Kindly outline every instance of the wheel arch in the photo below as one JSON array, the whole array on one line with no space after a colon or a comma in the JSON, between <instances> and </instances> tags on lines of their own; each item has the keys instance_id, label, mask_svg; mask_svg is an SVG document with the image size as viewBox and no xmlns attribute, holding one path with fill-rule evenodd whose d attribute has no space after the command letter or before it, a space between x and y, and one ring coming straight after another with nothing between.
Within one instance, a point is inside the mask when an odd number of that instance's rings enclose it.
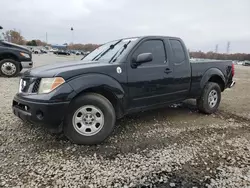
<instances>
[{"instance_id":1,"label":"wheel arch","mask_svg":"<svg viewBox=\"0 0 250 188\"><path fill-rule=\"evenodd\" d=\"M201 81L200 84L201 88L204 88L207 83L210 82L214 82L218 84L220 87L222 92L223 90L224 92L225 86L225 80L226 80L224 75L223 74L219 69L215 68L210 68L212 69L207 70L203 76Z\"/></svg>"},{"instance_id":2,"label":"wheel arch","mask_svg":"<svg viewBox=\"0 0 250 188\"><path fill-rule=\"evenodd\" d=\"M119 83L119 82L112 78L108 76L99 74L89 74L91 75L87 75L81 76L70 81L69 82L69 83L73 89L75 91L73 96L71 96L71 101L79 96L89 93L95 93L99 94L103 96L109 100L113 106L115 110L117 118L121 118L124 114L124 110L123 105L125 93L122 87ZM102 82L103 84L99 83ZM88 84L83 84L86 83Z\"/></svg>"}]
</instances>

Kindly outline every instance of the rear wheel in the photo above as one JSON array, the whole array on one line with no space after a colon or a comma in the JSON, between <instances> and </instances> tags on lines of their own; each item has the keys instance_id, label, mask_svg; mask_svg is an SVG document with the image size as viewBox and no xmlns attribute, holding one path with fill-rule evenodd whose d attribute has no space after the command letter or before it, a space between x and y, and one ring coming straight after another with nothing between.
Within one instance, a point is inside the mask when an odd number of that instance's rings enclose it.
<instances>
[{"instance_id":1,"label":"rear wheel","mask_svg":"<svg viewBox=\"0 0 250 188\"><path fill-rule=\"evenodd\" d=\"M200 111L206 114L211 114L215 112L218 108L220 103L221 97L221 91L220 86L216 83L212 82L208 82L203 91L199 99L197 99L197 106Z\"/></svg>"},{"instance_id":2,"label":"rear wheel","mask_svg":"<svg viewBox=\"0 0 250 188\"><path fill-rule=\"evenodd\" d=\"M74 143L79 144L87 144L89 145L101 143L103 141L111 134L114 127L116 118L114 109L110 101L101 95L95 93L91 93L84 95L77 98L70 104L69 111L65 119L63 130L65 135Z\"/></svg>"},{"instance_id":3,"label":"rear wheel","mask_svg":"<svg viewBox=\"0 0 250 188\"><path fill-rule=\"evenodd\" d=\"M17 75L20 71L20 67L19 62L16 61L11 59L5 59L1 61L0 62L0 75L7 77L13 77Z\"/></svg>"}]
</instances>

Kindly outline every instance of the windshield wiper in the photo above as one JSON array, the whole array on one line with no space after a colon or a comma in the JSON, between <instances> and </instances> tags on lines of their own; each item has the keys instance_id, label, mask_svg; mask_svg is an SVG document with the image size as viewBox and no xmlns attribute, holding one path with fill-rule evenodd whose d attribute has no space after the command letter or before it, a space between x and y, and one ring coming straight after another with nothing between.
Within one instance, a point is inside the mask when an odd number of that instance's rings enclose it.
<instances>
[{"instance_id":1,"label":"windshield wiper","mask_svg":"<svg viewBox=\"0 0 250 188\"><path fill-rule=\"evenodd\" d=\"M96 55L91 61L94 61L99 55L103 53L103 51L102 51Z\"/></svg>"},{"instance_id":2,"label":"windshield wiper","mask_svg":"<svg viewBox=\"0 0 250 188\"><path fill-rule=\"evenodd\" d=\"M122 41L122 39L118 41L114 44L110 45L110 47L106 50L105 51L100 53L92 59L92 61L95 60L97 61L102 57L109 51L113 49L116 45Z\"/></svg>"},{"instance_id":3,"label":"windshield wiper","mask_svg":"<svg viewBox=\"0 0 250 188\"><path fill-rule=\"evenodd\" d=\"M117 59L123 52L127 47L128 45L131 41L131 39L128 43L124 44L122 48L123 48L119 54L117 53L121 50L120 49L113 55L109 62L109 63L114 62L117 60Z\"/></svg>"}]
</instances>

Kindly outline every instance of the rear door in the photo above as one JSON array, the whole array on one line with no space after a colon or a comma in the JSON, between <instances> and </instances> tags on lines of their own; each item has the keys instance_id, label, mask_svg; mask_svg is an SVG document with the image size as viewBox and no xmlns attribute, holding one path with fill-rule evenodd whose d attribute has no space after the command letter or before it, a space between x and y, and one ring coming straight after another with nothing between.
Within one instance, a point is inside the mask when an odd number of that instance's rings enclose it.
<instances>
[{"instance_id":1,"label":"rear door","mask_svg":"<svg viewBox=\"0 0 250 188\"><path fill-rule=\"evenodd\" d=\"M130 109L140 107L144 107L156 104L160 104L165 103L171 100L169 94L171 94L173 85L172 86L173 76L172 68L168 61L166 51L165 45L163 40L159 38L158 40L157 38L149 39L147 38L142 41L133 49L131 54L129 57L129 61L127 70L128 74L128 78L129 98L130 98L129 107ZM142 64L135 68L131 67L132 59L137 57L140 53L152 53L153 57L153 61Z\"/></svg>"},{"instance_id":2,"label":"rear door","mask_svg":"<svg viewBox=\"0 0 250 188\"><path fill-rule=\"evenodd\" d=\"M173 66L173 70L174 74L173 79L173 88L175 95L175 100L177 101L185 99L188 96L190 88L191 82L191 68L189 60L189 56L187 53L186 47L182 41L178 39L169 39L169 41L170 47L172 52L170 56L170 61Z\"/></svg>"}]
</instances>

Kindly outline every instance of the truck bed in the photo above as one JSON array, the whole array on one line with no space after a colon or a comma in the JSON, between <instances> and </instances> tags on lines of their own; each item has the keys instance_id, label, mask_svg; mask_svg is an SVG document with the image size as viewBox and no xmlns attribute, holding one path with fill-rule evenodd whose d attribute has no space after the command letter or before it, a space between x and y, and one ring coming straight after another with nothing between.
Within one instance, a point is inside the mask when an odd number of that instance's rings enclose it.
<instances>
[{"instance_id":1,"label":"truck bed","mask_svg":"<svg viewBox=\"0 0 250 188\"><path fill-rule=\"evenodd\" d=\"M232 61L228 60L190 60L191 68L192 81L191 82L190 95L193 96L197 96L197 94L199 95L202 90L201 89L201 80L203 76L209 69L217 69L221 71L227 80L230 75L232 67ZM196 92L198 91L199 93Z\"/></svg>"}]
</instances>

